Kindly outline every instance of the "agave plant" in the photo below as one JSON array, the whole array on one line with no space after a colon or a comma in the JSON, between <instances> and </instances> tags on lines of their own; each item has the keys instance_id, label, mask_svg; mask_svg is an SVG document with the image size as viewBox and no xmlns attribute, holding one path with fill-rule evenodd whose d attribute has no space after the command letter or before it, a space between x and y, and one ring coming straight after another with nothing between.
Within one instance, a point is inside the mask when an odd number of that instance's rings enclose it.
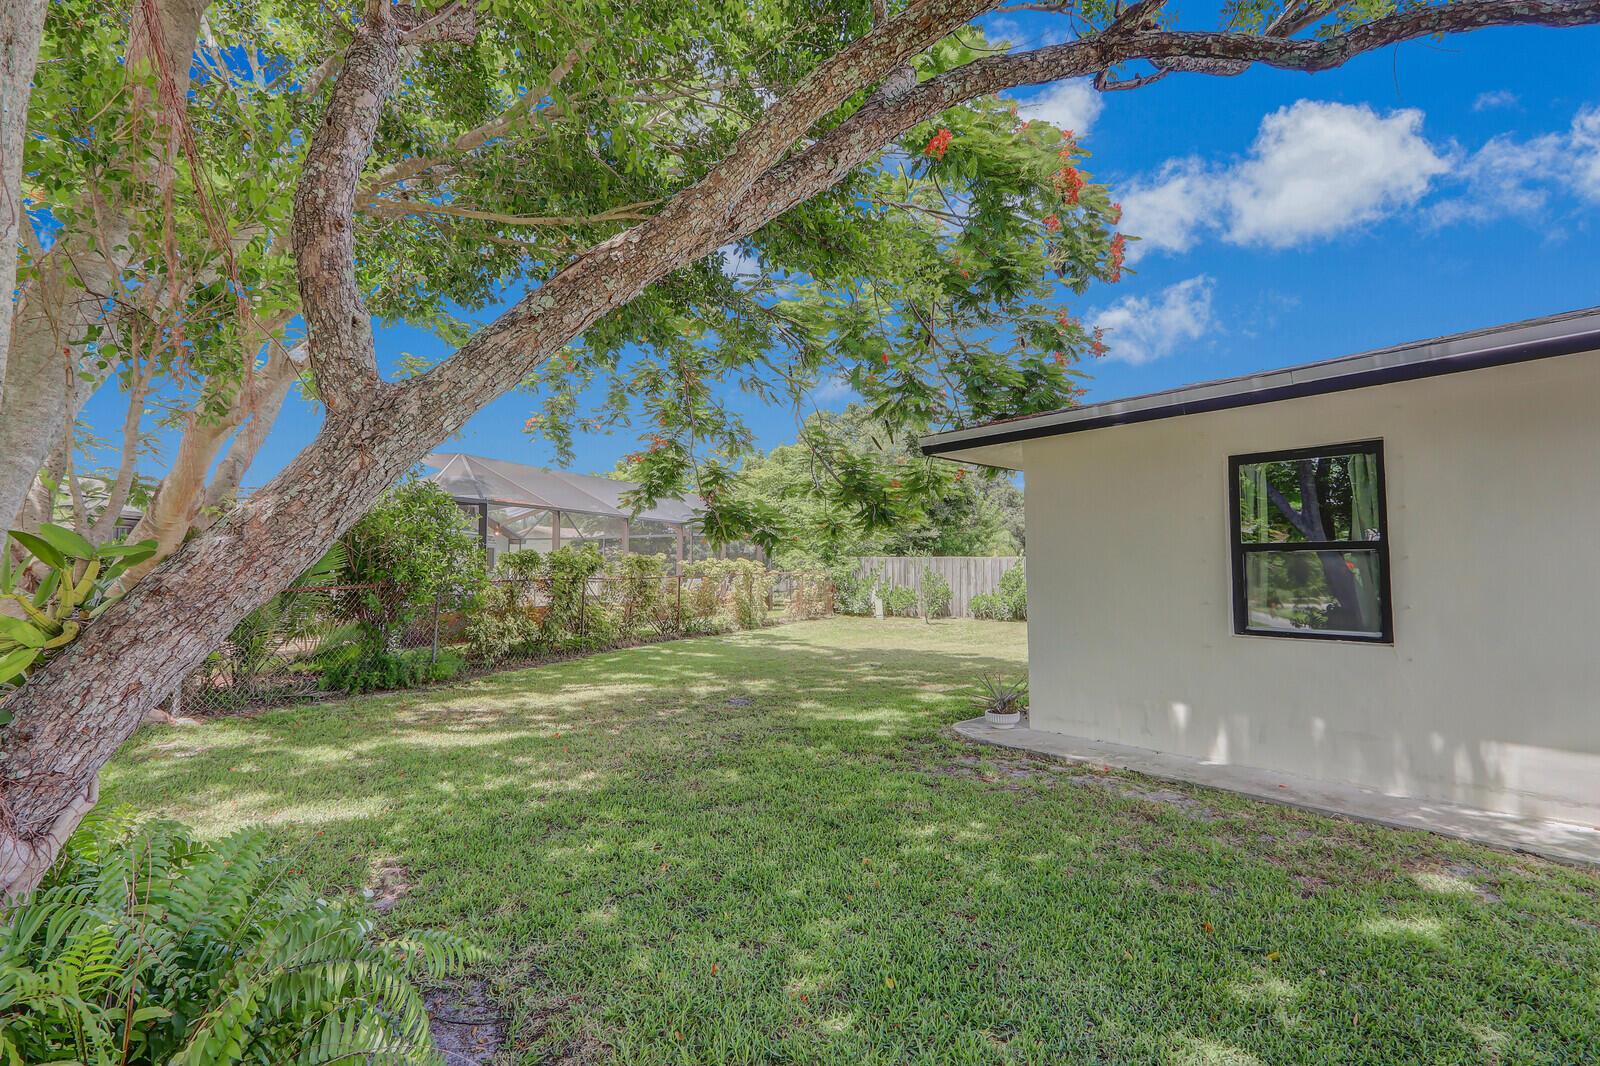
<instances>
[{"instance_id":1,"label":"agave plant","mask_svg":"<svg viewBox=\"0 0 1600 1066\"><path fill-rule=\"evenodd\" d=\"M485 954L450 933L427 931L383 939L364 900L327 901L285 875L286 859L269 857L268 840L259 832L241 832L215 843L201 843L176 824L155 822L134 829L127 814L94 812L86 819L39 890L5 914L0 933L0 1063L73 1062L93 1066L220 1066L232 1063L439 1063L416 979L456 974Z\"/></svg>"},{"instance_id":2,"label":"agave plant","mask_svg":"<svg viewBox=\"0 0 1600 1066\"><path fill-rule=\"evenodd\" d=\"M94 545L73 530L46 522L35 531L10 530L9 535L27 555L22 568L14 567L10 547L0 544L0 600L8 600L20 606L21 618L0 614L0 690L17 683L50 652L75 640L83 623L99 615L115 600L117 579L130 567L151 557L158 547L155 539L129 544ZM33 592L20 591L16 579L22 570L35 562L45 574Z\"/></svg>"},{"instance_id":3,"label":"agave plant","mask_svg":"<svg viewBox=\"0 0 1600 1066\"><path fill-rule=\"evenodd\" d=\"M1028 703L1028 682L1025 676L1009 681L986 675L980 682L982 691L973 699L979 710L987 714L1004 715L1024 711Z\"/></svg>"}]
</instances>

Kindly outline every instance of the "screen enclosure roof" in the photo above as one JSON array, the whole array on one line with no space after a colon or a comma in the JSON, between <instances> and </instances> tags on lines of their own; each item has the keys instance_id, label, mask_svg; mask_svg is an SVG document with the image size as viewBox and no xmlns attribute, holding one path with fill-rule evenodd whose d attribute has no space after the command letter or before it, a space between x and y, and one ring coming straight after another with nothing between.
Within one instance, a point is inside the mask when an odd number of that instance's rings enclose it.
<instances>
[{"instance_id":1,"label":"screen enclosure roof","mask_svg":"<svg viewBox=\"0 0 1600 1066\"><path fill-rule=\"evenodd\" d=\"M661 499L655 507L643 509L636 515L620 501L623 493L637 487L634 483L555 470L461 453L433 453L424 458L424 463L437 469L426 477L457 498L517 507L544 508L629 519L644 519L679 525L693 524L700 500L691 494L683 499Z\"/></svg>"}]
</instances>

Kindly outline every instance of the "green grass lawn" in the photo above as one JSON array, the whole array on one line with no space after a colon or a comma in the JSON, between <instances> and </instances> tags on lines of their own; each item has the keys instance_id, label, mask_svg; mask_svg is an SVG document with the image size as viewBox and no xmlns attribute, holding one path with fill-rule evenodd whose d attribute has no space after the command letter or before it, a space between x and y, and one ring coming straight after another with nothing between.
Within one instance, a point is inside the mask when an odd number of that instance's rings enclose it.
<instances>
[{"instance_id":1,"label":"green grass lawn","mask_svg":"<svg viewBox=\"0 0 1600 1066\"><path fill-rule=\"evenodd\" d=\"M474 937L498 956L487 978L512 1019L513 1061L659 1063L1600 1062L1600 875L1420 834L1336 820L1212 791L1088 771L961 743L943 728L971 714L967 699L981 674L1023 670L1025 629L1005 623L837 620L625 650L440 689L141 732L106 773L107 799L188 821L210 835L246 825L269 825L313 882L332 891L356 891L386 866L411 887L384 920L396 926L445 926Z\"/></svg>"}]
</instances>

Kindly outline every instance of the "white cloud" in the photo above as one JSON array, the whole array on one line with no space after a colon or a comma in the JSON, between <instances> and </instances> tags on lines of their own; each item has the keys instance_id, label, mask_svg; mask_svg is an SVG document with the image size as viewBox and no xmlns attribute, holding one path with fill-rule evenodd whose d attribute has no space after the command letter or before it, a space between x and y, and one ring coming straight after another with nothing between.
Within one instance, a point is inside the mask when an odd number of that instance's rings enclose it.
<instances>
[{"instance_id":1,"label":"white cloud","mask_svg":"<svg viewBox=\"0 0 1600 1066\"><path fill-rule=\"evenodd\" d=\"M1088 134L1103 109L1103 100L1088 79L1074 79L1055 83L1031 97L1019 100L1018 114L1024 119L1047 122L1061 129L1073 131L1080 138Z\"/></svg>"},{"instance_id":2,"label":"white cloud","mask_svg":"<svg viewBox=\"0 0 1600 1066\"><path fill-rule=\"evenodd\" d=\"M1123 213L1121 229L1140 238L1128 245L1128 259L1133 262L1149 251L1183 252L1192 247L1199 238L1200 230L1218 218L1222 206L1218 188L1198 158L1169 160L1151 180L1128 183L1120 192Z\"/></svg>"},{"instance_id":3,"label":"white cloud","mask_svg":"<svg viewBox=\"0 0 1600 1066\"><path fill-rule=\"evenodd\" d=\"M1565 149L1562 136L1551 134L1523 142L1508 135L1496 136L1461 161L1452 176L1465 185L1465 194L1436 202L1428 209L1428 220L1436 226L1472 221L1484 221L1504 215L1536 215L1547 208L1551 193L1548 182L1563 164Z\"/></svg>"},{"instance_id":4,"label":"white cloud","mask_svg":"<svg viewBox=\"0 0 1600 1066\"><path fill-rule=\"evenodd\" d=\"M1379 219L1396 209L1414 204L1427 192L1432 179L1447 170L1449 163L1421 136L1422 112L1409 108L1382 117L1367 107L1303 100L1265 117L1248 157L1227 175L1228 241L1282 248L1329 236Z\"/></svg>"},{"instance_id":5,"label":"white cloud","mask_svg":"<svg viewBox=\"0 0 1600 1066\"><path fill-rule=\"evenodd\" d=\"M833 406L855 397L855 390L842 375L836 373L830 375L811 390L810 396L813 402L819 406Z\"/></svg>"},{"instance_id":6,"label":"white cloud","mask_svg":"<svg viewBox=\"0 0 1600 1066\"><path fill-rule=\"evenodd\" d=\"M1152 297L1128 296L1089 317L1090 326L1104 330L1110 358L1138 365L1171 355L1180 343L1199 339L1213 327L1212 299L1213 281L1209 276L1200 275L1172 285Z\"/></svg>"},{"instance_id":7,"label":"white cloud","mask_svg":"<svg viewBox=\"0 0 1600 1066\"><path fill-rule=\"evenodd\" d=\"M1573 121L1569 135L1573 165L1568 177L1568 183L1576 193L1588 200L1600 203L1600 106L1591 105L1580 109Z\"/></svg>"},{"instance_id":8,"label":"white cloud","mask_svg":"<svg viewBox=\"0 0 1600 1066\"><path fill-rule=\"evenodd\" d=\"M1508 90L1494 90L1481 93L1475 98L1472 107L1472 111L1479 112L1496 109L1515 107L1519 101L1517 94Z\"/></svg>"},{"instance_id":9,"label":"white cloud","mask_svg":"<svg viewBox=\"0 0 1600 1066\"><path fill-rule=\"evenodd\" d=\"M1206 230L1215 230L1231 243L1282 248L1328 238L1415 204L1450 165L1446 154L1434 148L1421 133L1422 112L1407 109L1380 116L1369 107L1303 100L1264 117L1247 155L1228 164L1210 165L1195 157L1169 161L1153 178L1133 181L1122 195L1126 232L1144 239L1132 246L1141 250L1186 251Z\"/></svg>"},{"instance_id":10,"label":"white cloud","mask_svg":"<svg viewBox=\"0 0 1600 1066\"><path fill-rule=\"evenodd\" d=\"M1554 197L1563 190L1589 202L1600 204L1600 106L1580 107L1567 130L1521 139L1509 134L1497 135L1459 162L1452 175L1463 187L1458 194L1430 206L1427 219L1437 227L1459 222L1483 222L1507 216L1548 219Z\"/></svg>"}]
</instances>

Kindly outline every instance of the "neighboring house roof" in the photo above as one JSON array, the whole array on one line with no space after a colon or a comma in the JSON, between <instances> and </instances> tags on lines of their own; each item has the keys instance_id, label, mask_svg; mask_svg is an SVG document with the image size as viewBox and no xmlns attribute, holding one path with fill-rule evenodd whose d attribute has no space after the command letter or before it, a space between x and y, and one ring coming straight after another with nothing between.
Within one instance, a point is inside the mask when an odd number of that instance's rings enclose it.
<instances>
[{"instance_id":1,"label":"neighboring house roof","mask_svg":"<svg viewBox=\"0 0 1600 1066\"><path fill-rule=\"evenodd\" d=\"M1013 467L1021 457L996 451L977 456L962 453L1036 438L1253 405L1600 349L1600 306L1436 338L1293 367L1184 386L1180 388L1016 418L924 436L919 442L922 453Z\"/></svg>"},{"instance_id":2,"label":"neighboring house roof","mask_svg":"<svg viewBox=\"0 0 1600 1066\"><path fill-rule=\"evenodd\" d=\"M691 494L682 499L664 499L636 515L620 501L623 493L638 486L634 483L549 469L460 453L434 453L424 458L425 463L438 469L426 479L436 482L454 497L515 506L548 508L615 517L647 519L677 524L692 523L702 502Z\"/></svg>"}]
</instances>

